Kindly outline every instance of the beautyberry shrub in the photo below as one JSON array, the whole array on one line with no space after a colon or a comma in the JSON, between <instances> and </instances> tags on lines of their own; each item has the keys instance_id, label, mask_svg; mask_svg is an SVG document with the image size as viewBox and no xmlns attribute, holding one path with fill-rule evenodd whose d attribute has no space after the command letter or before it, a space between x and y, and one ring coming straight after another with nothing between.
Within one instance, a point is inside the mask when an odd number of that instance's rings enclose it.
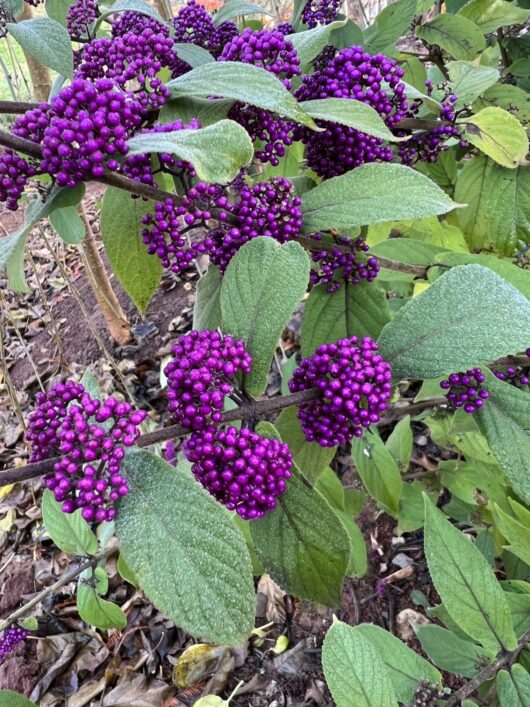
<instances>
[{"instance_id":1,"label":"beautyberry shrub","mask_svg":"<svg viewBox=\"0 0 530 707\"><path fill-rule=\"evenodd\" d=\"M489 397L489 393L482 385L486 378L479 367L462 372L459 372L450 374L447 379L442 381L440 384L441 389L447 390L446 396L449 402L456 408L463 408L466 412L470 414L483 407L484 403Z\"/></svg>"}]
</instances>

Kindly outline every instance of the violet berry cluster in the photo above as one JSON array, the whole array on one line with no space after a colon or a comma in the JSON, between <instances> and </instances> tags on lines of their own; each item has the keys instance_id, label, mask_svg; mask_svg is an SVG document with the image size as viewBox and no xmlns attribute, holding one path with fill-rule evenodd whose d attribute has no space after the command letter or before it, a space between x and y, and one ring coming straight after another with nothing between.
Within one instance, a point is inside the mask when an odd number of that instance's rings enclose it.
<instances>
[{"instance_id":1,"label":"violet berry cluster","mask_svg":"<svg viewBox=\"0 0 530 707\"><path fill-rule=\"evenodd\" d=\"M461 139L461 133L455 121L457 116L454 105L459 98L448 89L441 100L440 121L448 122L448 125L441 125L433 130L422 133L412 133L405 131L397 131L396 134L400 136L409 135L409 139L398 147L398 156L403 164L412 165L418 161L435 163L441 152L448 150L446 141L452 138L459 139L459 147L466 147L468 143ZM423 101L419 99L409 105L406 117L416 117ZM426 84L429 96L432 92L432 82L427 80Z\"/></svg>"},{"instance_id":2,"label":"violet berry cluster","mask_svg":"<svg viewBox=\"0 0 530 707\"><path fill-rule=\"evenodd\" d=\"M162 32L169 37L169 32L167 26L163 23L142 13L131 11L127 11L122 13L117 14L113 20L112 25L112 37L120 37L130 32L137 35L142 34L147 29L155 33Z\"/></svg>"},{"instance_id":3,"label":"violet berry cluster","mask_svg":"<svg viewBox=\"0 0 530 707\"><path fill-rule=\"evenodd\" d=\"M282 243L299 235L302 226L301 201L295 194L291 183L284 178L275 177L251 186L239 183L235 202L230 201L224 189L200 182L190 188L179 206L170 199L155 204L154 213L146 215L143 219L145 227L141 234L150 254L155 254L161 259L163 266L178 274L184 271L198 255L208 254L212 262L224 272L231 259L243 244L255 237L262 236L271 237ZM189 232L207 230L206 238L199 241L189 241ZM213 230L207 225L214 212L219 222Z\"/></svg>"},{"instance_id":4,"label":"violet berry cluster","mask_svg":"<svg viewBox=\"0 0 530 707\"><path fill-rule=\"evenodd\" d=\"M292 43L278 30L258 30L246 29L241 36L234 37L224 48L218 61L236 61L255 65L279 77L287 88L291 88L291 78L300 74L300 61ZM256 159L265 162L269 162L274 166L279 164L279 159L285 155L286 147L292 144L293 122L263 109L237 102L229 111L229 117L244 127L253 141L262 141L263 147L255 152Z\"/></svg>"},{"instance_id":5,"label":"violet berry cluster","mask_svg":"<svg viewBox=\"0 0 530 707\"><path fill-rule=\"evenodd\" d=\"M194 1L190 0L186 5L181 8L173 21L176 43L192 43L207 49L214 57L218 57L227 43L234 37L238 35L238 30L236 24L230 20L216 26L205 8Z\"/></svg>"},{"instance_id":6,"label":"violet berry cluster","mask_svg":"<svg viewBox=\"0 0 530 707\"><path fill-rule=\"evenodd\" d=\"M142 105L130 94L124 93L111 79L98 79L93 82L77 78L67 87L62 89L57 97L52 100L49 123L44 132L42 144L43 159L40 168L55 176L58 185L72 188L82 181L103 176L107 169L116 170L120 164L120 158L128 152L127 140L141 125L143 113Z\"/></svg>"},{"instance_id":7,"label":"violet berry cluster","mask_svg":"<svg viewBox=\"0 0 530 707\"><path fill-rule=\"evenodd\" d=\"M7 655L20 643L29 635L28 631L20 627L13 626L6 629L3 635L0 639L0 663L2 663Z\"/></svg>"},{"instance_id":8,"label":"violet berry cluster","mask_svg":"<svg viewBox=\"0 0 530 707\"><path fill-rule=\"evenodd\" d=\"M387 408L392 394L391 367L378 352L378 345L369 337L361 339L355 336L347 339L342 339L333 344L324 344L318 347L314 354L302 360L289 383L290 390L294 393L315 388L321 391L322 397L299 406L298 416L307 441L316 442L325 448L343 444L353 438L362 436L364 429L380 421L381 415Z\"/></svg>"},{"instance_id":9,"label":"violet berry cluster","mask_svg":"<svg viewBox=\"0 0 530 707\"><path fill-rule=\"evenodd\" d=\"M123 171L125 175L137 181L154 186L155 184L151 155L147 153L127 156L123 164ZM158 153L156 156L161 169L174 174L184 170L189 178L195 176L195 171L190 163L176 158L174 154L168 153ZM139 131L140 135L165 133L188 129L200 129L200 122L196 119L192 119L189 124L185 124L180 120L176 119L175 121L169 123L161 124Z\"/></svg>"},{"instance_id":10,"label":"violet berry cluster","mask_svg":"<svg viewBox=\"0 0 530 707\"><path fill-rule=\"evenodd\" d=\"M201 432L191 435L184 445L186 457L192 464L193 473L210 494L230 510L235 510L244 520L253 520L261 518L268 512L275 508L277 499L286 489L286 482L292 475L293 458L288 446L279 440L263 437L247 428L239 430L234 427L220 429L210 426Z\"/></svg>"},{"instance_id":11,"label":"violet berry cluster","mask_svg":"<svg viewBox=\"0 0 530 707\"><path fill-rule=\"evenodd\" d=\"M360 47L354 46L339 52L326 66L303 78L302 85L294 92L297 99L301 101L334 97L361 101L375 109L390 129L404 117L408 106L405 93L405 85L401 80L404 74L395 61L381 54L371 55ZM378 161L392 161L393 155L391 148L384 145L382 140L365 134L353 128L328 121L318 120L317 124L326 130L318 132L297 126L295 136L307 145L306 155L308 166L320 176L327 178L339 175L364 163Z\"/></svg>"},{"instance_id":12,"label":"violet berry cluster","mask_svg":"<svg viewBox=\"0 0 530 707\"><path fill-rule=\"evenodd\" d=\"M369 247L361 236L355 239L344 236L340 236L335 239L336 245L341 247L333 247L328 251L323 250L314 252L311 255L313 262L319 265L319 270L311 269L310 280L313 285L326 284L328 293L333 293L341 287L342 282L347 282L356 285L364 281L370 283L376 278L380 270L377 259L373 256L360 260L359 255L368 251ZM314 234L313 238L321 241L321 234Z\"/></svg>"},{"instance_id":13,"label":"violet berry cluster","mask_svg":"<svg viewBox=\"0 0 530 707\"><path fill-rule=\"evenodd\" d=\"M252 359L242 340L235 340L232 336L209 330L199 331L193 330L187 334L180 336L172 348L172 360L164 369L167 380L168 409L175 421L192 430L196 431L204 429L208 424L220 422L226 396L234 394L234 377L238 372L249 374L252 366Z\"/></svg>"},{"instance_id":14,"label":"violet berry cluster","mask_svg":"<svg viewBox=\"0 0 530 707\"><path fill-rule=\"evenodd\" d=\"M146 419L146 412L133 409L129 403L117 401L112 395L103 402L92 398L81 384L70 381L55 384L47 393L39 393L37 397L37 408L29 415L26 437L32 448L31 462L35 462L58 456L62 457L54 464L53 472L45 476L45 486L53 492L65 513L71 513L80 507L84 520L100 522L112 520L115 516L114 502L128 493L127 481L120 471L126 447L132 447L140 433L137 427Z\"/></svg>"},{"instance_id":15,"label":"violet berry cluster","mask_svg":"<svg viewBox=\"0 0 530 707\"><path fill-rule=\"evenodd\" d=\"M16 211L18 207L18 202L25 189L28 179L36 174L36 169L23 158L19 156L11 150L7 149L0 153L0 202L5 202L8 210Z\"/></svg>"},{"instance_id":16,"label":"violet berry cluster","mask_svg":"<svg viewBox=\"0 0 530 707\"><path fill-rule=\"evenodd\" d=\"M519 387L523 388L530 385L530 359L528 365L519 367L509 366L503 369L495 369L492 371L498 379ZM525 351L526 356L530 358L530 348Z\"/></svg>"},{"instance_id":17,"label":"violet berry cluster","mask_svg":"<svg viewBox=\"0 0 530 707\"><path fill-rule=\"evenodd\" d=\"M310 28L313 28L320 24L323 25L329 24L336 19L341 4L341 0L308 0L305 5L301 16L302 22Z\"/></svg>"},{"instance_id":18,"label":"violet berry cluster","mask_svg":"<svg viewBox=\"0 0 530 707\"><path fill-rule=\"evenodd\" d=\"M74 39L88 37L90 25L95 21L98 15L97 3L96 0L77 0L69 7L66 19L67 29L71 37Z\"/></svg>"},{"instance_id":19,"label":"violet berry cluster","mask_svg":"<svg viewBox=\"0 0 530 707\"><path fill-rule=\"evenodd\" d=\"M463 372L459 372L450 374L447 379L442 381L439 386L443 389L447 391L446 396L447 400L456 408L463 408L466 412L471 414L483 407L484 403L489 397L489 392L481 385L485 382L485 377L480 368L474 368Z\"/></svg>"}]
</instances>

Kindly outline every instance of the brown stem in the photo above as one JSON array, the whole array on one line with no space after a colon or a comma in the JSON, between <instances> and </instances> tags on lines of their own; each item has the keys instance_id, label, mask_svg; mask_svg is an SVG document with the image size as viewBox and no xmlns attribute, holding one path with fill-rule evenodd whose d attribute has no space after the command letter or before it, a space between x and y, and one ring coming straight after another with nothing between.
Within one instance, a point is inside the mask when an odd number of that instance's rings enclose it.
<instances>
[{"instance_id":1,"label":"brown stem","mask_svg":"<svg viewBox=\"0 0 530 707\"><path fill-rule=\"evenodd\" d=\"M239 420L246 420L264 417L287 407L314 400L321 396L321 390L315 388L285 396L254 402L223 413L221 422L224 423ZM62 457L56 457L42 461L31 463L19 468L12 468L0 473L0 487L40 476L53 470L54 464ZM179 425L175 425L142 435L138 439L135 446L144 447L189 434L189 429Z\"/></svg>"},{"instance_id":2,"label":"brown stem","mask_svg":"<svg viewBox=\"0 0 530 707\"><path fill-rule=\"evenodd\" d=\"M97 246L95 236L84 207L81 202L78 210L85 227L85 234L82 244L81 249L85 262L85 268L91 287L100 307L109 331L114 341L121 345L131 340L131 327L113 289Z\"/></svg>"},{"instance_id":3,"label":"brown stem","mask_svg":"<svg viewBox=\"0 0 530 707\"><path fill-rule=\"evenodd\" d=\"M114 544L98 553L64 575L52 585L46 587L21 607L13 612L3 620L0 621L0 632L33 608L47 597L54 594L61 588L76 578L85 570L98 564L101 560L105 559L118 550L118 545Z\"/></svg>"},{"instance_id":4,"label":"brown stem","mask_svg":"<svg viewBox=\"0 0 530 707\"><path fill-rule=\"evenodd\" d=\"M517 366L526 367L530 367L530 357L526 355L522 355L518 356L512 355L514 356L507 356L499 359L494 362L494 366L510 366L519 367Z\"/></svg>"},{"instance_id":5,"label":"brown stem","mask_svg":"<svg viewBox=\"0 0 530 707\"><path fill-rule=\"evenodd\" d=\"M444 707L456 707L460 704L484 683L495 676L498 671L511 663L511 662L530 641L530 629L520 638L516 649L504 653L498 658L487 666L455 693L444 703Z\"/></svg>"},{"instance_id":6,"label":"brown stem","mask_svg":"<svg viewBox=\"0 0 530 707\"><path fill-rule=\"evenodd\" d=\"M427 409L439 406L445 404L448 402L446 397L433 397L408 405L396 405L385 415L381 419L379 425L382 426L398 420L406 415L414 415Z\"/></svg>"},{"instance_id":7,"label":"brown stem","mask_svg":"<svg viewBox=\"0 0 530 707\"><path fill-rule=\"evenodd\" d=\"M408 118L404 118L395 125L395 129L416 130L423 130L430 131L440 127L451 125L450 121L444 120Z\"/></svg>"},{"instance_id":8,"label":"brown stem","mask_svg":"<svg viewBox=\"0 0 530 707\"><path fill-rule=\"evenodd\" d=\"M504 34L502 28L497 29L497 38L500 50L502 60L503 70L505 70L511 63L507 50L503 43L504 38Z\"/></svg>"},{"instance_id":9,"label":"brown stem","mask_svg":"<svg viewBox=\"0 0 530 707\"><path fill-rule=\"evenodd\" d=\"M39 107L40 103L17 101L12 101L0 100L0 114L22 114L29 110Z\"/></svg>"},{"instance_id":10,"label":"brown stem","mask_svg":"<svg viewBox=\"0 0 530 707\"><path fill-rule=\"evenodd\" d=\"M24 54L30 75L34 96L37 101L47 101L51 91L52 86L52 82L49 69L39 62L32 56L24 51ZM29 20L33 18L33 13L31 5L25 1L23 12L19 18L21 20Z\"/></svg>"}]
</instances>

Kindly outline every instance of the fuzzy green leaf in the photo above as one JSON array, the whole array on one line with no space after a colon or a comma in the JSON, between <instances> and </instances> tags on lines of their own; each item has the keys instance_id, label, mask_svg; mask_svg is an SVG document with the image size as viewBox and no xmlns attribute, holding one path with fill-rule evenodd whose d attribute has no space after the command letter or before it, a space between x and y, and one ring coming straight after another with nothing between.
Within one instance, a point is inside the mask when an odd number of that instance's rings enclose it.
<instances>
[{"instance_id":1,"label":"fuzzy green leaf","mask_svg":"<svg viewBox=\"0 0 530 707\"><path fill-rule=\"evenodd\" d=\"M40 63L56 71L63 76L71 78L73 74L73 54L70 36L64 27L54 20L47 18L36 18L6 25L9 32L24 50Z\"/></svg>"},{"instance_id":2,"label":"fuzzy green leaf","mask_svg":"<svg viewBox=\"0 0 530 707\"><path fill-rule=\"evenodd\" d=\"M333 43L333 36L335 31L343 27L347 24L347 20L339 20L326 25L321 25L314 28L288 35L285 40L291 41L296 51L302 67L314 59L322 50L326 46Z\"/></svg>"},{"instance_id":3,"label":"fuzzy green leaf","mask_svg":"<svg viewBox=\"0 0 530 707\"><path fill-rule=\"evenodd\" d=\"M214 265L210 264L206 272L199 280L197 284L196 297L193 313L193 328L198 330L209 329L214 330L221 327L222 318L220 297L223 278L218 268Z\"/></svg>"},{"instance_id":4,"label":"fuzzy green leaf","mask_svg":"<svg viewBox=\"0 0 530 707\"><path fill-rule=\"evenodd\" d=\"M493 656L503 649L512 651L517 644L505 595L487 560L462 532L450 524L446 517L425 497L425 555L433 582L450 616L469 636L483 645L485 650Z\"/></svg>"},{"instance_id":5,"label":"fuzzy green leaf","mask_svg":"<svg viewBox=\"0 0 530 707\"><path fill-rule=\"evenodd\" d=\"M466 677L473 678L489 661L480 646L470 641L465 640L448 630L434 624L414 624L413 627L417 637L421 644L423 650L437 667L445 671Z\"/></svg>"},{"instance_id":6,"label":"fuzzy green leaf","mask_svg":"<svg viewBox=\"0 0 530 707\"><path fill-rule=\"evenodd\" d=\"M209 51L198 45L193 43L188 43L178 42L173 45L172 49L182 61L184 61L193 68L216 61L215 58L211 55Z\"/></svg>"},{"instance_id":7,"label":"fuzzy green leaf","mask_svg":"<svg viewBox=\"0 0 530 707\"><path fill-rule=\"evenodd\" d=\"M335 620L325 637L322 649L322 662L325 678L337 707L397 707L398 703L394 691L389 673L378 650L363 634L359 627L352 627Z\"/></svg>"},{"instance_id":8,"label":"fuzzy green leaf","mask_svg":"<svg viewBox=\"0 0 530 707\"><path fill-rule=\"evenodd\" d=\"M252 395L260 395L265 389L270 366L280 336L288 320L304 293L308 284L310 267L308 255L299 244L292 242L281 245L271 238L259 237L251 240L244 245L231 260L225 273L221 289L221 309L224 330L245 341L247 349L253 358L252 371L245 379L245 388Z\"/></svg>"},{"instance_id":9,"label":"fuzzy green leaf","mask_svg":"<svg viewBox=\"0 0 530 707\"><path fill-rule=\"evenodd\" d=\"M497 675L497 691L500 707L527 707L530 703L530 676L523 666L516 662L511 668L510 672L502 669Z\"/></svg>"},{"instance_id":10,"label":"fuzzy green leaf","mask_svg":"<svg viewBox=\"0 0 530 707\"><path fill-rule=\"evenodd\" d=\"M65 514L61 509L61 504L56 501L51 491L47 489L43 493L42 508L43 523L50 537L59 548L65 552L80 555L91 555L97 553L98 545L96 537L82 516L80 508L72 514Z\"/></svg>"},{"instance_id":11,"label":"fuzzy green leaf","mask_svg":"<svg viewBox=\"0 0 530 707\"><path fill-rule=\"evenodd\" d=\"M80 575L77 593L77 609L82 620L92 626L102 629L123 629L127 624L127 617L119 606L102 598L108 589L108 579L105 571L101 566L94 569L89 568Z\"/></svg>"},{"instance_id":12,"label":"fuzzy green leaf","mask_svg":"<svg viewBox=\"0 0 530 707\"><path fill-rule=\"evenodd\" d=\"M255 601L251 562L243 535L232 520L228 511L217 503L187 471L174 468L158 457L145 451L132 451L125 457L124 468L130 487L129 494L120 501L116 521L116 531L124 558L149 600L176 624L193 635L219 644L238 645L245 641L254 623Z\"/></svg>"},{"instance_id":13,"label":"fuzzy green leaf","mask_svg":"<svg viewBox=\"0 0 530 707\"><path fill-rule=\"evenodd\" d=\"M405 139L396 137L388 128L375 109L360 101L343 98L327 98L301 102L301 106L311 117L344 125L355 129L366 134L389 141L398 142Z\"/></svg>"},{"instance_id":14,"label":"fuzzy green leaf","mask_svg":"<svg viewBox=\"0 0 530 707\"><path fill-rule=\"evenodd\" d=\"M303 227L305 232L334 229L346 229L356 226L446 213L455 207L455 203L432 181L418 172L403 165L379 163L363 165L342 175L326 180L302 196Z\"/></svg>"},{"instance_id":15,"label":"fuzzy green leaf","mask_svg":"<svg viewBox=\"0 0 530 707\"><path fill-rule=\"evenodd\" d=\"M271 15L271 12L261 6L251 2L247 2L243 0L228 0L223 5L213 16L213 23L218 26L223 23L236 17L243 17L251 14L266 15Z\"/></svg>"},{"instance_id":16,"label":"fuzzy green leaf","mask_svg":"<svg viewBox=\"0 0 530 707\"><path fill-rule=\"evenodd\" d=\"M465 17L446 14L439 14L432 20L416 28L416 36L431 45L438 45L456 59L473 60L479 52L485 48L485 40L483 32L475 23Z\"/></svg>"},{"instance_id":17,"label":"fuzzy green leaf","mask_svg":"<svg viewBox=\"0 0 530 707\"><path fill-rule=\"evenodd\" d=\"M383 509L393 517L397 517L399 509L399 503L402 487L402 482L400 473L396 463L378 435L369 429L363 436L352 440L352 455L356 468L363 483L369 493Z\"/></svg>"},{"instance_id":18,"label":"fuzzy green leaf","mask_svg":"<svg viewBox=\"0 0 530 707\"><path fill-rule=\"evenodd\" d=\"M381 355L393 365L393 373L396 378L431 378L480 365L525 348L530 328L530 302L515 288L492 271L480 265L463 265L452 269L440 277L424 292L410 301L398 311L395 317L383 330L379 339Z\"/></svg>"},{"instance_id":19,"label":"fuzzy green leaf","mask_svg":"<svg viewBox=\"0 0 530 707\"><path fill-rule=\"evenodd\" d=\"M512 3L505 0L470 0L459 10L458 15L465 17L474 22L479 26L483 33L487 34L496 30L501 27L512 25L524 24L530 16L530 10L517 7Z\"/></svg>"},{"instance_id":20,"label":"fuzzy green leaf","mask_svg":"<svg viewBox=\"0 0 530 707\"><path fill-rule=\"evenodd\" d=\"M466 139L489 157L502 166L508 168L515 169L520 161L524 160L528 150L528 138L524 127L515 116L499 107L487 107L470 117L459 119L458 122L465 127L464 135Z\"/></svg>"}]
</instances>

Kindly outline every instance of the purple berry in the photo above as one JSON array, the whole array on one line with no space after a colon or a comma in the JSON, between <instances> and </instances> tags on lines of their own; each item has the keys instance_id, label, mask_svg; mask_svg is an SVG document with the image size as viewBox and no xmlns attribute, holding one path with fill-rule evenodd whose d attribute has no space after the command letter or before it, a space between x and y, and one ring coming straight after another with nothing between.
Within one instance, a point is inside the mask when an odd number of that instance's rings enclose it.
<instances>
[{"instance_id":1,"label":"purple berry","mask_svg":"<svg viewBox=\"0 0 530 707\"><path fill-rule=\"evenodd\" d=\"M325 25L332 23L336 18L341 4L341 0L307 0L303 10L301 18L303 23L307 25L309 28L313 28L320 24Z\"/></svg>"},{"instance_id":2,"label":"purple berry","mask_svg":"<svg viewBox=\"0 0 530 707\"><path fill-rule=\"evenodd\" d=\"M28 179L36 174L36 169L32 166L24 159L11 150L7 149L0 153L0 202L6 202L6 208L15 212L18 208L18 202L25 189Z\"/></svg>"},{"instance_id":3,"label":"purple berry","mask_svg":"<svg viewBox=\"0 0 530 707\"><path fill-rule=\"evenodd\" d=\"M286 482L292 475L293 458L288 445L278 440L263 437L247 428L239 430L234 427L219 429L210 426L198 433L193 433L184 445L185 456L192 464L192 471L197 479L211 495L230 510L234 510L245 520L259 519L276 506L276 500L286 489Z\"/></svg>"},{"instance_id":4,"label":"purple berry","mask_svg":"<svg viewBox=\"0 0 530 707\"><path fill-rule=\"evenodd\" d=\"M97 4L96 0L77 0L69 7L66 19L67 28L70 35L73 39L83 38L89 36L89 29L91 24L96 20L98 13Z\"/></svg>"},{"instance_id":5,"label":"purple berry","mask_svg":"<svg viewBox=\"0 0 530 707\"><path fill-rule=\"evenodd\" d=\"M0 639L0 663L2 663L7 655L21 642L29 635L28 631L19 627L11 626L4 631L4 635Z\"/></svg>"},{"instance_id":6,"label":"purple berry","mask_svg":"<svg viewBox=\"0 0 530 707\"><path fill-rule=\"evenodd\" d=\"M327 290L331 293L339 289L343 281L356 285L363 281L372 282L377 276L380 269L376 258L372 257L362 260L358 258L358 254L370 250L362 237L354 239L344 236L335 238L337 245L350 248L346 251L333 247L331 251L319 251L311 254L312 261L319 264L319 270L311 270L310 280L313 285L321 284L328 284ZM314 234L313 238L321 241L321 234Z\"/></svg>"},{"instance_id":7,"label":"purple berry","mask_svg":"<svg viewBox=\"0 0 530 707\"><path fill-rule=\"evenodd\" d=\"M315 388L321 389L322 397L299 406L298 416L307 441L314 441L325 447L332 447L345 443L355 436L360 437L364 429L380 421L381 413L387 409L392 394L391 367L378 353L378 345L367 336L361 341L355 336L348 339L342 339L333 344L323 344L317 348L315 354L302 360L289 383L289 387L292 393Z\"/></svg>"}]
</instances>

